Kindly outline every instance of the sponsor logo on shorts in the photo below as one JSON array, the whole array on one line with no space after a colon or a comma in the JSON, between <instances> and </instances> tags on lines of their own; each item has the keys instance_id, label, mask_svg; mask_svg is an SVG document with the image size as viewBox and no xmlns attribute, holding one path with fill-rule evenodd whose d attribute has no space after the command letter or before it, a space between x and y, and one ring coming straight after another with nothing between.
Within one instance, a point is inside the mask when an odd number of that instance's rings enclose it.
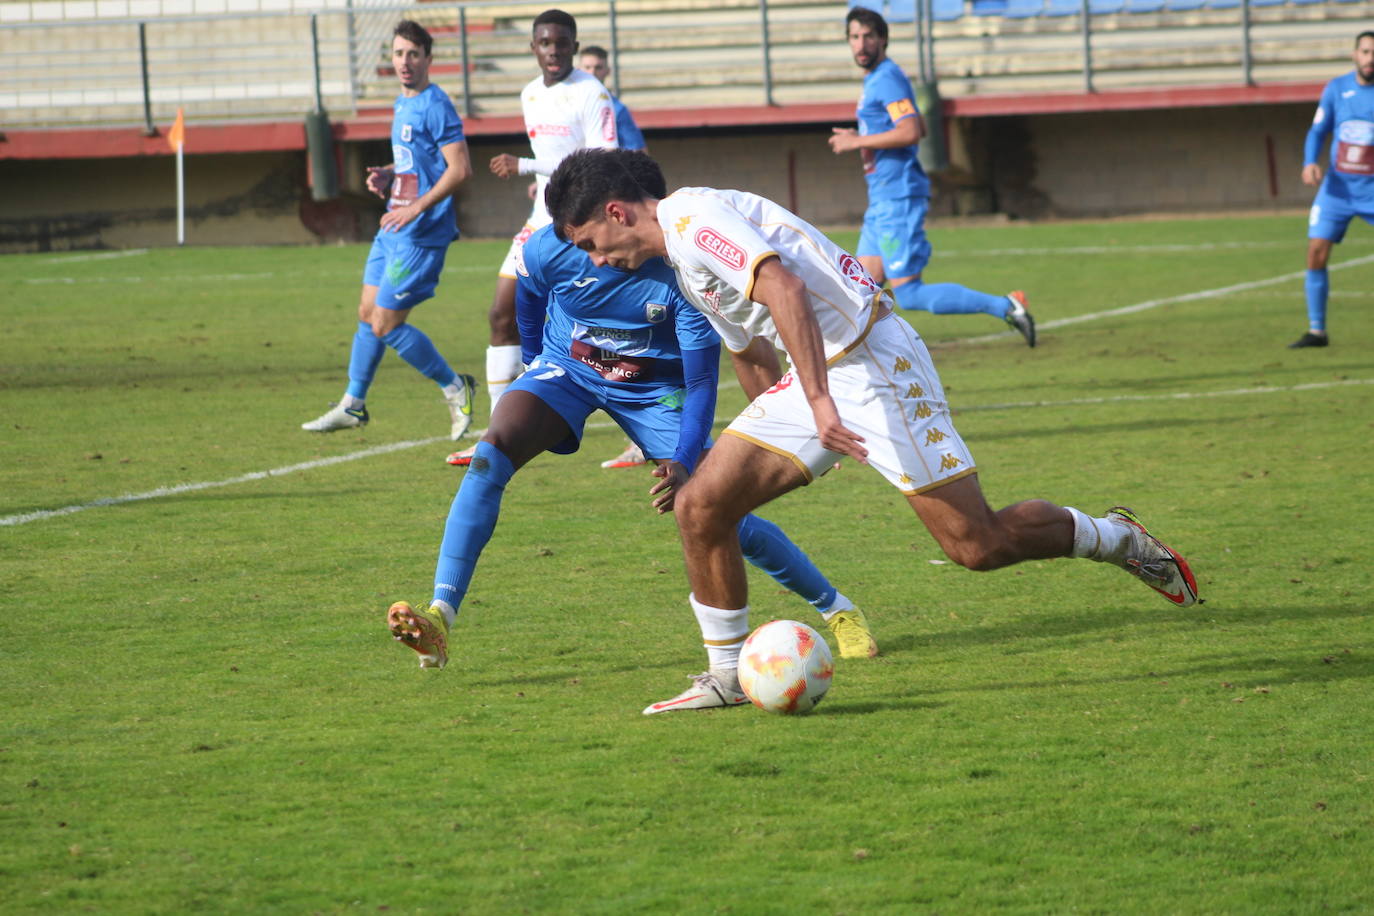
<instances>
[{"instance_id":1,"label":"sponsor logo on shorts","mask_svg":"<svg viewBox=\"0 0 1374 916\"><path fill-rule=\"evenodd\" d=\"M694 234L694 242L699 248L708 253L727 266L735 270L743 270L747 261L746 253L743 248L726 238L714 229L707 227L702 227Z\"/></svg>"}]
</instances>

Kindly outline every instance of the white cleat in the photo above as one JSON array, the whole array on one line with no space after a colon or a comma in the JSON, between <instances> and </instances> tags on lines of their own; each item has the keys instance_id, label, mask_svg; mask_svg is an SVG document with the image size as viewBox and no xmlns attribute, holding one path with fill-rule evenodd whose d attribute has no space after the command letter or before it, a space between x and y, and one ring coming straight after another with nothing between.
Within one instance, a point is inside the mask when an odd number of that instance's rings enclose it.
<instances>
[{"instance_id":1,"label":"white cleat","mask_svg":"<svg viewBox=\"0 0 1374 916\"><path fill-rule=\"evenodd\" d=\"M451 430L451 440L456 441L466 434L472 423L472 404L476 389L477 383L473 376L460 374L456 378L452 389L444 389L444 397L448 405L452 421Z\"/></svg>"},{"instance_id":2,"label":"white cleat","mask_svg":"<svg viewBox=\"0 0 1374 916\"><path fill-rule=\"evenodd\" d=\"M746 705L750 703L748 698L738 687L738 677L729 678L734 683L727 683L715 673L709 671L692 677L692 687L673 698L650 705L643 710L643 715L648 715L677 710L727 707Z\"/></svg>"},{"instance_id":3,"label":"white cleat","mask_svg":"<svg viewBox=\"0 0 1374 916\"><path fill-rule=\"evenodd\" d=\"M366 425L370 418L365 406L355 409L347 408L337 403L327 412L314 420L300 425L303 430L322 433L351 428L358 428Z\"/></svg>"},{"instance_id":4,"label":"white cleat","mask_svg":"<svg viewBox=\"0 0 1374 916\"><path fill-rule=\"evenodd\" d=\"M600 467L606 469L633 468L647 464L647 459L639 446L633 443L629 443L623 452L614 458L601 462Z\"/></svg>"},{"instance_id":5,"label":"white cleat","mask_svg":"<svg viewBox=\"0 0 1374 916\"><path fill-rule=\"evenodd\" d=\"M1196 582L1186 559L1150 534L1131 510L1124 507L1114 507L1106 513L1106 518L1130 528L1131 541L1121 565L1128 572L1162 595L1176 606L1187 607L1199 602Z\"/></svg>"}]
</instances>

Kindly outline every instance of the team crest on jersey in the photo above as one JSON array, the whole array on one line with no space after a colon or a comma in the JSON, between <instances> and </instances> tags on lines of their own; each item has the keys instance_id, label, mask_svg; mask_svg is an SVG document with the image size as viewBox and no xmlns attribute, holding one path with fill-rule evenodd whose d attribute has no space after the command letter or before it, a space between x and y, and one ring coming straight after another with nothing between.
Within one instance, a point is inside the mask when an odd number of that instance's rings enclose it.
<instances>
[{"instance_id":1,"label":"team crest on jersey","mask_svg":"<svg viewBox=\"0 0 1374 916\"><path fill-rule=\"evenodd\" d=\"M403 142L410 142L413 136L412 127L409 123L402 125L401 132L401 138Z\"/></svg>"},{"instance_id":2,"label":"team crest on jersey","mask_svg":"<svg viewBox=\"0 0 1374 916\"><path fill-rule=\"evenodd\" d=\"M746 254L743 248L731 241L715 230L709 227L702 227L694 234L694 243L701 249L734 270L743 270L747 260Z\"/></svg>"},{"instance_id":3,"label":"team crest on jersey","mask_svg":"<svg viewBox=\"0 0 1374 916\"><path fill-rule=\"evenodd\" d=\"M848 253L843 253L838 262L838 266L842 274L848 279L858 283L869 289L875 290L879 288L867 271L857 259Z\"/></svg>"},{"instance_id":4,"label":"team crest on jersey","mask_svg":"<svg viewBox=\"0 0 1374 916\"><path fill-rule=\"evenodd\" d=\"M652 302L645 303L644 311L646 320L652 323L659 323L663 321L667 315L668 309L666 305Z\"/></svg>"}]
</instances>

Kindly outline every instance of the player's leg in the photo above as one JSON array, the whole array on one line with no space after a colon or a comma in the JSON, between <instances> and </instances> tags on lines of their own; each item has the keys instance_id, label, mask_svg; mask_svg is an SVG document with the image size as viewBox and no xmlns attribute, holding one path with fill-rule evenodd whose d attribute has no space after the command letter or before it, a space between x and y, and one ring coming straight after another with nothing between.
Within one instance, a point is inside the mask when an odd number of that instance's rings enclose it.
<instances>
[{"instance_id":1,"label":"player's leg","mask_svg":"<svg viewBox=\"0 0 1374 916\"><path fill-rule=\"evenodd\" d=\"M522 371L520 340L515 314L515 300L517 269L524 243L537 227L533 216L514 237L499 271L497 283L489 313L490 341L486 356L487 387L493 413L502 394Z\"/></svg>"},{"instance_id":2,"label":"player's leg","mask_svg":"<svg viewBox=\"0 0 1374 916\"><path fill-rule=\"evenodd\" d=\"M474 456L450 508L436 563L433 597L427 609L418 609L399 601L388 610L387 624L394 637L419 653L421 667L443 667L447 657L447 637L471 581L478 560L496 526L505 488L516 471L542 451L558 448L572 437L574 449L589 407L579 407L575 392L570 396L557 392L558 378L531 381L502 399L481 441L474 448ZM576 435L564 415L578 418Z\"/></svg>"},{"instance_id":3,"label":"player's leg","mask_svg":"<svg viewBox=\"0 0 1374 916\"><path fill-rule=\"evenodd\" d=\"M1342 240L1354 213L1348 202L1329 192L1325 181L1319 190L1309 213L1308 246L1306 256L1305 293L1308 329L1299 339L1290 344L1289 348L1325 347L1329 345L1326 323L1329 283L1328 264L1332 246Z\"/></svg>"},{"instance_id":4,"label":"player's leg","mask_svg":"<svg viewBox=\"0 0 1374 916\"><path fill-rule=\"evenodd\" d=\"M1027 308L1028 303L1024 292L1016 291L1006 295L987 294L955 283L925 283L920 279L931 254L931 247L924 230L928 198L903 198L886 202L875 217L878 244L896 301L903 309L927 311L936 314L987 314L1002 320L1018 331L1032 348L1036 341L1035 323Z\"/></svg>"},{"instance_id":5,"label":"player's leg","mask_svg":"<svg viewBox=\"0 0 1374 916\"><path fill-rule=\"evenodd\" d=\"M774 523L751 513L740 521L737 531L743 557L752 565L769 575L775 582L797 594L815 608L835 636L841 657L848 658L875 657L879 651L865 615L848 597L838 591L805 553Z\"/></svg>"},{"instance_id":6,"label":"player's leg","mask_svg":"<svg viewBox=\"0 0 1374 916\"><path fill-rule=\"evenodd\" d=\"M327 432L366 425L370 418L365 405L366 396L386 348L372 331L370 321L386 266L387 246L380 237L373 242L365 266L358 310L358 321L352 341L348 372L348 385L341 399L321 416L302 424L301 429L314 432Z\"/></svg>"},{"instance_id":7,"label":"player's leg","mask_svg":"<svg viewBox=\"0 0 1374 916\"><path fill-rule=\"evenodd\" d=\"M714 445L676 499L674 510L681 536L691 594L688 599L699 626L708 657L708 671L693 677L692 686L677 696L645 707L645 715L677 710L741 705L748 702L738 683L738 656L749 631L746 575L738 530L741 522L754 508L808 481L810 477L790 459L737 436L725 435Z\"/></svg>"}]
</instances>

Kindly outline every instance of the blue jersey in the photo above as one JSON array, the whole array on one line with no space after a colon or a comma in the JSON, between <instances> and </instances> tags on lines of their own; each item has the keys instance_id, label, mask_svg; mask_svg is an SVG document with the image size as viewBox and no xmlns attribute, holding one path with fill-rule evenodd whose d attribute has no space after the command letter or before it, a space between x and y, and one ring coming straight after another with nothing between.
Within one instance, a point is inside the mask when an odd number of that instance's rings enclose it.
<instances>
[{"instance_id":1,"label":"blue jersey","mask_svg":"<svg viewBox=\"0 0 1374 916\"><path fill-rule=\"evenodd\" d=\"M399 96L395 102L391 136L395 174L387 206L388 210L411 204L431 189L448 168L440 147L464 140L463 125L451 101L437 85L431 84L413 97ZM427 210L411 223L389 235L415 246L428 247L445 247L458 236L453 200L450 196Z\"/></svg>"},{"instance_id":2,"label":"blue jersey","mask_svg":"<svg viewBox=\"0 0 1374 916\"><path fill-rule=\"evenodd\" d=\"M570 243L559 240L549 225L534 232L523 246L517 269L520 300L547 301L547 322L543 328L541 360L552 360L595 383L616 387L619 397L640 396L647 402L662 399L666 390L679 391L685 386L682 350L705 350L719 345L719 338L701 313L689 304L679 292L674 271L660 258L652 258L634 272L594 265L586 253ZM528 335L522 322L522 340Z\"/></svg>"},{"instance_id":3,"label":"blue jersey","mask_svg":"<svg viewBox=\"0 0 1374 916\"><path fill-rule=\"evenodd\" d=\"M1329 82L1324 89L1305 143L1305 164L1317 163L1322 144L1328 136L1332 136L1329 158L1331 168L1324 183L1324 189L1338 197L1364 206L1359 209L1370 209L1374 202L1374 86L1363 86L1357 81L1356 72L1352 71Z\"/></svg>"},{"instance_id":4,"label":"blue jersey","mask_svg":"<svg viewBox=\"0 0 1374 916\"><path fill-rule=\"evenodd\" d=\"M864 77L863 90L857 109L858 132L862 135L879 134L892 129L898 121L919 115L911 85L902 69L890 59L885 58ZM929 196L929 181L917 157L917 145L903 147L861 151L870 200Z\"/></svg>"},{"instance_id":5,"label":"blue jersey","mask_svg":"<svg viewBox=\"0 0 1374 916\"><path fill-rule=\"evenodd\" d=\"M647 145L643 135L634 120L628 108L612 94L610 99L615 115L617 137L620 148L628 150L645 150Z\"/></svg>"}]
</instances>

